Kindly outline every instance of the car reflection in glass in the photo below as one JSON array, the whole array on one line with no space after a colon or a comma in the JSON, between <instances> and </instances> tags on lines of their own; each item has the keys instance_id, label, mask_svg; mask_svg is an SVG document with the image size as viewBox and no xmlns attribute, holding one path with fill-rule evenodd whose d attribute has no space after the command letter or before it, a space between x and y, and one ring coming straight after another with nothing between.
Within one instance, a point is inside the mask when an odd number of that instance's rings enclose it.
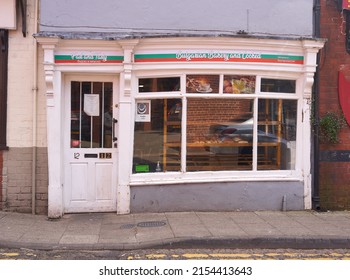
<instances>
[{"instance_id":1,"label":"car reflection in glass","mask_svg":"<svg viewBox=\"0 0 350 280\"><path fill-rule=\"evenodd\" d=\"M253 118L240 122L229 122L225 123L217 124L210 126L209 131L211 138L215 138L220 143L233 143L232 147L217 147L211 148L211 152L218 154L229 154L233 153L248 154L252 154L253 132ZM257 130L258 136L258 143L280 143L285 146L288 143L285 139L277 137L275 134L263 131L264 130Z\"/></svg>"}]
</instances>

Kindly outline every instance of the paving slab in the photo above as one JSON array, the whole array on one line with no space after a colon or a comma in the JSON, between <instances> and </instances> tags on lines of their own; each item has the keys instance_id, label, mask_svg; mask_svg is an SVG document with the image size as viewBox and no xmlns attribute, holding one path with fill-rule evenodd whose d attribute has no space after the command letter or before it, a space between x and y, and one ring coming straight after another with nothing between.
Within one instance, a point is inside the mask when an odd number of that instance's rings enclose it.
<instances>
[{"instance_id":1,"label":"paving slab","mask_svg":"<svg viewBox=\"0 0 350 280\"><path fill-rule=\"evenodd\" d=\"M0 211L0 247L17 248L50 249L54 248L69 249L91 249L102 250L124 249L188 247L195 248L294 248L312 249L333 248L350 248L350 213L346 211L321 213L312 211L292 211L218 212L193 212L135 213L124 215L118 215L114 213L101 213L73 214L65 215L60 219L49 220L46 216L6 212Z\"/></svg>"}]
</instances>

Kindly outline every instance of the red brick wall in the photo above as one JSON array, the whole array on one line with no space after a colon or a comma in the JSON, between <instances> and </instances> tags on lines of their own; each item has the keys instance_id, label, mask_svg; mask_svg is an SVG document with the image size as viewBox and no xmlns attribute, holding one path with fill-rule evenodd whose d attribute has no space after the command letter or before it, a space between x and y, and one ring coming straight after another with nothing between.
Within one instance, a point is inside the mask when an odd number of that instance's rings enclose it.
<instances>
[{"instance_id":1,"label":"red brick wall","mask_svg":"<svg viewBox=\"0 0 350 280\"><path fill-rule=\"evenodd\" d=\"M2 199L3 183L3 154L2 156L3 152L1 150L0 152L0 210L2 210L3 206Z\"/></svg>"},{"instance_id":2,"label":"red brick wall","mask_svg":"<svg viewBox=\"0 0 350 280\"><path fill-rule=\"evenodd\" d=\"M326 38L327 41L323 50L321 50L320 72L320 89L319 93L320 109L320 114L321 118L328 111L341 112L338 96L338 71L341 65L350 65L350 56L345 49L345 23L341 14L336 7L336 1L321 0L321 38ZM320 205L322 210L335 210L350 209L350 162L320 161L320 168L319 178L320 186ZM350 130L348 126L341 131L339 144L321 144L320 151L327 151L350 150Z\"/></svg>"}]
</instances>

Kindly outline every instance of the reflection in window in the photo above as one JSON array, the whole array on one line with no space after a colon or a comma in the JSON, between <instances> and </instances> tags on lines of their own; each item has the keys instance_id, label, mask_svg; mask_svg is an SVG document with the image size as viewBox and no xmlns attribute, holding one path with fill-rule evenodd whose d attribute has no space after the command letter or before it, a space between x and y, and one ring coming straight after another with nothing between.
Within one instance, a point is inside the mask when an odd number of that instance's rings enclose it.
<instances>
[{"instance_id":1,"label":"reflection in window","mask_svg":"<svg viewBox=\"0 0 350 280\"><path fill-rule=\"evenodd\" d=\"M224 93L245 94L250 94L255 93L255 84L256 78L255 76L251 76L231 75L225 75L224 77L223 90Z\"/></svg>"},{"instance_id":2,"label":"reflection in window","mask_svg":"<svg viewBox=\"0 0 350 280\"><path fill-rule=\"evenodd\" d=\"M253 120L253 100L241 99L209 99L189 98L187 108L187 171L206 171L229 170L252 170Z\"/></svg>"},{"instance_id":3,"label":"reflection in window","mask_svg":"<svg viewBox=\"0 0 350 280\"><path fill-rule=\"evenodd\" d=\"M180 171L181 163L181 127L182 103L180 99L158 99L156 100L151 100L151 115L150 122L147 118L145 121L135 121L134 140L133 173L161 172L172 171Z\"/></svg>"},{"instance_id":4,"label":"reflection in window","mask_svg":"<svg viewBox=\"0 0 350 280\"><path fill-rule=\"evenodd\" d=\"M218 93L219 91L219 84L220 76L218 75L187 75L186 82L186 92L189 93Z\"/></svg>"},{"instance_id":5,"label":"reflection in window","mask_svg":"<svg viewBox=\"0 0 350 280\"><path fill-rule=\"evenodd\" d=\"M295 168L296 131L297 101L293 100L271 99L259 99L258 108L259 106L258 125L258 170L267 169L290 170Z\"/></svg>"},{"instance_id":6,"label":"reflection in window","mask_svg":"<svg viewBox=\"0 0 350 280\"><path fill-rule=\"evenodd\" d=\"M178 77L169 77L165 78L145 78L139 79L139 92L165 92L180 91L180 78Z\"/></svg>"},{"instance_id":7,"label":"reflection in window","mask_svg":"<svg viewBox=\"0 0 350 280\"><path fill-rule=\"evenodd\" d=\"M296 81L294 80L271 79L270 79L261 78L261 92L267 92L286 93L295 93L296 91Z\"/></svg>"},{"instance_id":8,"label":"reflection in window","mask_svg":"<svg viewBox=\"0 0 350 280\"><path fill-rule=\"evenodd\" d=\"M71 148L112 148L112 83L108 82L83 82L73 81L71 84Z\"/></svg>"}]
</instances>

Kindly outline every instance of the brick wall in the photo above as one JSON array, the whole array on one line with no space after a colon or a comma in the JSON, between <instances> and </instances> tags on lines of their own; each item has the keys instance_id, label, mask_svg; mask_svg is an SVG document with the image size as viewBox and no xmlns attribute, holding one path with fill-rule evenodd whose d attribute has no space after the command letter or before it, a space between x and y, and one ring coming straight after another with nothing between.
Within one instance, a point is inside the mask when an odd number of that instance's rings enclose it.
<instances>
[{"instance_id":1,"label":"brick wall","mask_svg":"<svg viewBox=\"0 0 350 280\"><path fill-rule=\"evenodd\" d=\"M320 103L320 114L321 118L327 111L340 112L341 110L338 97L338 72L340 65L350 65L350 55L346 53L345 46L345 23L341 13L336 9L336 1L321 0L321 38L328 38L324 48L325 49L321 50L320 73L320 89L319 93ZM319 178L320 186L320 205L322 210L337 210L350 209L350 162L334 159L330 161L321 161ZM320 146L321 153L325 151L337 151L341 150L346 151L350 151L350 130L348 126L341 131L339 144L332 145L324 143Z\"/></svg>"},{"instance_id":2,"label":"brick wall","mask_svg":"<svg viewBox=\"0 0 350 280\"><path fill-rule=\"evenodd\" d=\"M4 176L6 180L3 188L5 195L3 199L3 210L30 213L32 212L32 148L11 148L6 153L4 160ZM37 148L36 186L36 207L35 212L38 214L47 214L48 177L47 154L47 148Z\"/></svg>"}]
</instances>

